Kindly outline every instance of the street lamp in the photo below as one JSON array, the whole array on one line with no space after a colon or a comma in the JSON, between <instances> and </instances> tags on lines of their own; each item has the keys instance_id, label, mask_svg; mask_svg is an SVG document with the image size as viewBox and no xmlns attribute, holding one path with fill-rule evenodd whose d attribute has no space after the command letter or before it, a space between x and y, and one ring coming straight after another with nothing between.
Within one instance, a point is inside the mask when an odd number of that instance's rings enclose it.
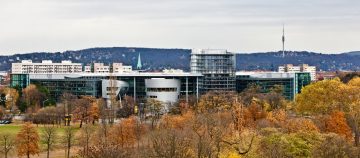
<instances>
[{"instance_id":1,"label":"street lamp","mask_svg":"<svg viewBox=\"0 0 360 158\"><path fill-rule=\"evenodd\" d=\"M50 100L48 99L44 100L42 103L43 108L44 106L46 101Z\"/></svg>"}]
</instances>

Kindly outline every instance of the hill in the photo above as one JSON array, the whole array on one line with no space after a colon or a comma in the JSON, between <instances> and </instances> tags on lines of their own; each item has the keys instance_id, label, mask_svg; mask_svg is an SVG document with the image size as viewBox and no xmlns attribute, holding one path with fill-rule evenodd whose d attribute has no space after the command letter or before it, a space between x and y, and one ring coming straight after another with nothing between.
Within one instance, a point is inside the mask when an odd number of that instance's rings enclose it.
<instances>
[{"instance_id":1,"label":"hill","mask_svg":"<svg viewBox=\"0 0 360 158\"><path fill-rule=\"evenodd\" d=\"M191 50L187 49L169 49L147 48L110 47L112 48L93 48L74 51L69 51L52 53L46 52L39 52L22 54L18 54L7 56L0 56L0 71L5 71L10 70L12 62L19 62L22 60L30 59L36 62L41 62L41 60L52 60L55 62L59 62L62 60L70 60L74 62L86 63L97 62L111 63L114 62L121 62L127 65L131 65L135 68L137 61L137 57L140 52L141 58L145 69L154 71L169 68L183 69L187 71L189 70L189 62ZM297 65L304 63L317 66L320 69L325 71L346 70L360 70L360 55L355 55L355 52L338 54L325 54L303 51L301 52L289 51L284 54L286 54L285 58L282 58L282 52L269 52L245 54L237 54L237 70L276 70L279 65L287 64L288 63Z\"/></svg>"}]
</instances>

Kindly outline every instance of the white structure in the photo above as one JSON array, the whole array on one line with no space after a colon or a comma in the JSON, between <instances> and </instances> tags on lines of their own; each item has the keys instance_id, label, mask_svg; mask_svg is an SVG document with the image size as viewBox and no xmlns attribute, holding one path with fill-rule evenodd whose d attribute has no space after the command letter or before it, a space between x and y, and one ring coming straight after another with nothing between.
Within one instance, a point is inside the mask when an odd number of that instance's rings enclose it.
<instances>
[{"instance_id":1,"label":"white structure","mask_svg":"<svg viewBox=\"0 0 360 158\"><path fill-rule=\"evenodd\" d=\"M113 64L112 70L113 68L113 73L127 73L132 72L132 66L126 66L121 63L113 63L112 66Z\"/></svg>"},{"instance_id":2,"label":"white structure","mask_svg":"<svg viewBox=\"0 0 360 158\"><path fill-rule=\"evenodd\" d=\"M8 75L7 72L0 72L0 85L3 85L3 83L7 75Z\"/></svg>"},{"instance_id":3,"label":"white structure","mask_svg":"<svg viewBox=\"0 0 360 158\"><path fill-rule=\"evenodd\" d=\"M130 85L126 82L117 80L102 80L102 98L109 99L112 97L110 96L117 96L122 92L126 92L129 86Z\"/></svg>"},{"instance_id":4,"label":"white structure","mask_svg":"<svg viewBox=\"0 0 360 158\"><path fill-rule=\"evenodd\" d=\"M71 63L73 62L67 60L63 61L60 63L54 63L50 60L44 60L40 63L33 63L32 60L22 60L21 63L12 63L12 73L25 74L44 74L71 73L77 73L82 72L82 64L80 63Z\"/></svg>"},{"instance_id":5,"label":"white structure","mask_svg":"<svg viewBox=\"0 0 360 158\"><path fill-rule=\"evenodd\" d=\"M310 66L307 64L303 64L299 66L295 66L291 64L287 64L283 66L279 66L278 68L278 72L308 72L310 73L311 81L316 81L316 67L314 66Z\"/></svg>"},{"instance_id":6,"label":"white structure","mask_svg":"<svg viewBox=\"0 0 360 158\"><path fill-rule=\"evenodd\" d=\"M149 79L145 79L146 97L148 98L152 98L158 100L162 102L166 105L172 104L178 101L180 96L180 93L181 83L179 79L174 79L156 78L153 78ZM168 111L170 107L165 106L165 110ZM170 104L165 104L168 103Z\"/></svg>"},{"instance_id":7,"label":"white structure","mask_svg":"<svg viewBox=\"0 0 360 158\"><path fill-rule=\"evenodd\" d=\"M184 73L184 71L180 69L165 69L161 72L168 74L175 74Z\"/></svg>"},{"instance_id":8,"label":"white structure","mask_svg":"<svg viewBox=\"0 0 360 158\"><path fill-rule=\"evenodd\" d=\"M111 72L116 73L127 73L132 72L132 67L130 66L126 66L121 63L114 63L113 62L112 67L104 64L105 63L93 63L93 71L90 65L85 66L84 68L84 72L89 73L93 73L91 72L98 73L107 73Z\"/></svg>"}]
</instances>

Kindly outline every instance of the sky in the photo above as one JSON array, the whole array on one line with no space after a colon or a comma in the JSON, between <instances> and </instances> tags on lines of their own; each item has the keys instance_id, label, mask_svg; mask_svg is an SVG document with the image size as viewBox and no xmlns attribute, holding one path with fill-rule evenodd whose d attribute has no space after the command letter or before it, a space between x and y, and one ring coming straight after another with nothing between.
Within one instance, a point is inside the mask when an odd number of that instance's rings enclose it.
<instances>
[{"instance_id":1,"label":"sky","mask_svg":"<svg viewBox=\"0 0 360 158\"><path fill-rule=\"evenodd\" d=\"M360 0L354 0L0 0L0 55L8 55L18 53L41 52L60 52L68 50L76 50L95 47L123 47L176 48L196 48L227 49L228 51L244 53L274 51L282 50L281 36L283 23L285 27L285 34L286 38L285 49L297 51L303 50L324 53L337 53L360 50Z\"/></svg>"}]
</instances>

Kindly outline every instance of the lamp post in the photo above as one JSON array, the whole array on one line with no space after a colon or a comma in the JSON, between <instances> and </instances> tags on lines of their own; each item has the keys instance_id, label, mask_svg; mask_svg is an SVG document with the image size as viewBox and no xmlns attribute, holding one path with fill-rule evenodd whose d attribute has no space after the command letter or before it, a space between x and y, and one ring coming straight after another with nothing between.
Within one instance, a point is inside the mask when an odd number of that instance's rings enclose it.
<instances>
[{"instance_id":1,"label":"lamp post","mask_svg":"<svg viewBox=\"0 0 360 158\"><path fill-rule=\"evenodd\" d=\"M50 100L48 99L44 100L42 103L43 108L44 106L46 101Z\"/></svg>"}]
</instances>

